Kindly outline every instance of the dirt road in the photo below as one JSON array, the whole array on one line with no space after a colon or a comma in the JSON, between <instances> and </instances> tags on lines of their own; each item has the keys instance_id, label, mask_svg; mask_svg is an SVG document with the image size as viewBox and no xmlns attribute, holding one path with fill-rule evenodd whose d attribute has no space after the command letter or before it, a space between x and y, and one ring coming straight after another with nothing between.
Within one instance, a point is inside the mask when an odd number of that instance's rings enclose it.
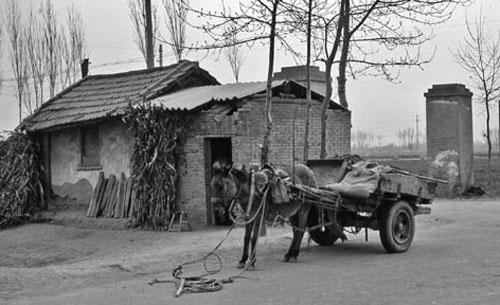
<instances>
[{"instance_id":1,"label":"dirt road","mask_svg":"<svg viewBox=\"0 0 500 305\"><path fill-rule=\"evenodd\" d=\"M319 247L313 244L301 254L298 264L286 264L279 262L289 244L291 234L288 228L269 228L267 237L261 238L256 271L245 274L254 280L239 279L215 293L187 294L175 299L173 284L160 284L151 287L147 283L155 278L170 279L169 270L178 263L202 254L211 248L225 234L224 230L168 234L136 231L97 231L50 225L30 225L0 232L0 304L254 304L500 304L500 200L476 201L458 201L436 200L431 216L417 216L417 229L413 245L406 254L385 254L376 232L369 232L369 242L365 242L363 235L349 235L349 241L330 247ZM240 241L242 230L238 228L219 251L225 265L223 271L216 277L225 277L239 272L234 266L240 254ZM196 274L202 270L192 269Z\"/></svg>"}]
</instances>

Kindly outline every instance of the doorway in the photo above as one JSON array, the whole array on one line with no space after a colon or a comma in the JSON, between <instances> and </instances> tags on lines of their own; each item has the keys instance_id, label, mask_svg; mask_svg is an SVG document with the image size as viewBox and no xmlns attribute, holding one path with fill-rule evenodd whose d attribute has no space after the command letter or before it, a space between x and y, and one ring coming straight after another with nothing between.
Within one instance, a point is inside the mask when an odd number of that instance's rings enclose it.
<instances>
[{"instance_id":1,"label":"doorway","mask_svg":"<svg viewBox=\"0 0 500 305\"><path fill-rule=\"evenodd\" d=\"M217 161L223 161L228 163L232 163L232 143L230 137L212 137L204 139L204 148L206 192L207 224L212 225L230 225L231 223L228 212L229 207L221 206L212 206L210 199L210 182L212 178L212 165Z\"/></svg>"}]
</instances>

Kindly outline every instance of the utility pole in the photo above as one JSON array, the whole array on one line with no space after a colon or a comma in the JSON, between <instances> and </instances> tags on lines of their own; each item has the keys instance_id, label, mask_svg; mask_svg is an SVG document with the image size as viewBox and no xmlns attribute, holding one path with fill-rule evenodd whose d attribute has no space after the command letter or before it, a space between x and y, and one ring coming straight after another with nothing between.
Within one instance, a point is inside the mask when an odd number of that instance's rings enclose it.
<instances>
[{"instance_id":1,"label":"utility pole","mask_svg":"<svg viewBox=\"0 0 500 305\"><path fill-rule=\"evenodd\" d=\"M417 114L416 117L416 147L418 153L419 145L419 118Z\"/></svg>"},{"instance_id":2,"label":"utility pole","mask_svg":"<svg viewBox=\"0 0 500 305\"><path fill-rule=\"evenodd\" d=\"M159 67L163 67L163 51L162 44L160 44L159 47L159 57L158 61L159 63Z\"/></svg>"},{"instance_id":3,"label":"utility pole","mask_svg":"<svg viewBox=\"0 0 500 305\"><path fill-rule=\"evenodd\" d=\"M146 51L146 55L147 69L151 69L154 68L154 57L153 42L152 21L151 4L151 0L144 0L145 2L145 6L144 4L145 10L146 21L145 28L145 37Z\"/></svg>"}]
</instances>

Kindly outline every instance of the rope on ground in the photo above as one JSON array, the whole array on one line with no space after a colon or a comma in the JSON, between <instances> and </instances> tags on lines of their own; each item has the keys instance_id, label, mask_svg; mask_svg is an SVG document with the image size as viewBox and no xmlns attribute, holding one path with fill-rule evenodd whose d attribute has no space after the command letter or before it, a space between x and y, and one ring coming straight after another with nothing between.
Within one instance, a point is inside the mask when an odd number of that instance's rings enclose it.
<instances>
[{"instance_id":1,"label":"rope on ground","mask_svg":"<svg viewBox=\"0 0 500 305\"><path fill-rule=\"evenodd\" d=\"M155 279L147 284L151 286L161 283L174 283L176 287L175 297L179 297L184 292L191 292L195 293L202 292L212 292L217 291L223 288L223 284L234 282L234 279L238 278L251 280L252 278L242 276L249 268L256 253L256 245L252 250L250 257L250 262L246 265L244 269L237 274L220 280L213 278L207 278L206 276L218 273L222 270L223 262L219 255L216 254L216 252L224 242L225 242L236 225L241 223L248 224L254 221L261 211L260 225L262 225L265 215L265 205L268 189L266 189L260 204L254 216L248 220L243 222L233 222L226 234L213 249L201 258L186 262L181 264L172 271L173 280L163 280ZM199 276L195 276L187 277L183 276L183 267L202 262L205 272L206 273ZM218 263L218 268L210 270L207 264L208 258L214 256ZM234 204L234 199L232 205Z\"/></svg>"}]
</instances>

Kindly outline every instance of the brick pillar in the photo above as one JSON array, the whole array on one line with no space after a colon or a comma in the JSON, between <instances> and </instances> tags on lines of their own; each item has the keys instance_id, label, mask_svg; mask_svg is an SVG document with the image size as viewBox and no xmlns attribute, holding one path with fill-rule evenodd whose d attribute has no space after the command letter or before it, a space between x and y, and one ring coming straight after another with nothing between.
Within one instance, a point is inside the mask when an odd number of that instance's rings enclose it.
<instances>
[{"instance_id":1,"label":"brick pillar","mask_svg":"<svg viewBox=\"0 0 500 305\"><path fill-rule=\"evenodd\" d=\"M456 181L461 191L467 190L469 186L473 184L473 146L472 113L471 102L472 94L463 84L442 84L440 85L433 85L424 95L426 99L427 141L427 153L430 160L435 160L438 154L445 151L453 151L457 153L459 176Z\"/></svg>"}]
</instances>

